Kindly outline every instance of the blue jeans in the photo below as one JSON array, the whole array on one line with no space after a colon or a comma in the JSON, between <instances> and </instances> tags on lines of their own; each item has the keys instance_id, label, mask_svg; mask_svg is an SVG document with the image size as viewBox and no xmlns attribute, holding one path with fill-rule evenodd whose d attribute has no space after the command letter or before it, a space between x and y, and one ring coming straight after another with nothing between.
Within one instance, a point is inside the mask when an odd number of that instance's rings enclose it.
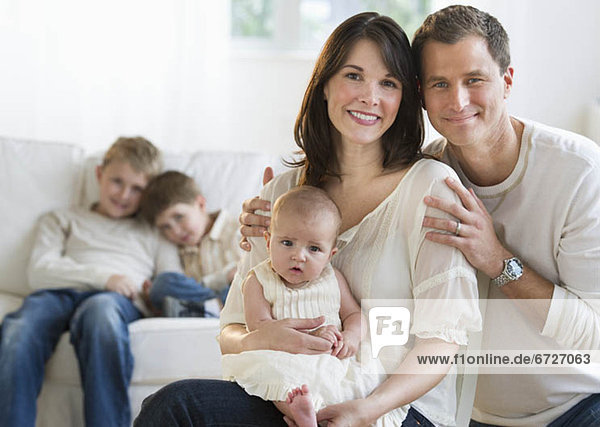
<instances>
[{"instance_id":1,"label":"blue jeans","mask_svg":"<svg viewBox=\"0 0 600 427\"><path fill-rule=\"evenodd\" d=\"M162 308L164 298L168 296L187 301L198 302L203 302L215 298L220 298L224 303L229 287L220 292L216 292L211 289L207 288L201 283L199 283L194 279L183 274L174 272L165 272L157 275L153 282L150 292L150 300L154 307L158 308Z\"/></svg>"},{"instance_id":2,"label":"blue jeans","mask_svg":"<svg viewBox=\"0 0 600 427\"><path fill-rule=\"evenodd\" d=\"M600 426L600 394L594 394L580 402L549 424L548 427L561 427ZM471 420L470 427L489 427L493 425L476 422L478 421Z\"/></svg>"},{"instance_id":3,"label":"blue jeans","mask_svg":"<svg viewBox=\"0 0 600 427\"><path fill-rule=\"evenodd\" d=\"M218 380L192 380L179 381L168 385L144 400L140 414L134 422L134 427L151 427L176 426L181 427L224 426L264 427L275 426L286 426L282 415L272 403L255 396L248 395L237 383ZM410 427L419 425L425 427L434 426L423 416L412 408L403 423L403 427Z\"/></svg>"},{"instance_id":4,"label":"blue jeans","mask_svg":"<svg viewBox=\"0 0 600 427\"><path fill-rule=\"evenodd\" d=\"M600 394L594 394L583 400L556 419L549 424L548 427L564 427L587 426L600 426Z\"/></svg>"},{"instance_id":5,"label":"blue jeans","mask_svg":"<svg viewBox=\"0 0 600 427\"><path fill-rule=\"evenodd\" d=\"M411 407L405 419L402 424L402 427L414 427L418 426L423 427L435 427L435 425L419 412L415 408Z\"/></svg>"},{"instance_id":6,"label":"blue jeans","mask_svg":"<svg viewBox=\"0 0 600 427\"><path fill-rule=\"evenodd\" d=\"M131 417L128 390L133 368L133 356L130 350L128 324L140 318L141 314L128 298L116 293L97 291L79 291L72 289L40 290L27 297L19 310L6 316L0 329L0 419L4 426L34 426L36 415L36 400L41 390L46 362L52 354L63 332L70 330L70 340L77 356L84 395L85 426L129 426Z\"/></svg>"}]
</instances>

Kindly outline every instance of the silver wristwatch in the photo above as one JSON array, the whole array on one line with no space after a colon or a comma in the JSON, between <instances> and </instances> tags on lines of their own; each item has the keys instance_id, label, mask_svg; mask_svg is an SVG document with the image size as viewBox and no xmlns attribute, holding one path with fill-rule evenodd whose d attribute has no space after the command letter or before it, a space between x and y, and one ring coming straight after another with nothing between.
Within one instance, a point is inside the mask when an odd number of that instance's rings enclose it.
<instances>
[{"instance_id":1,"label":"silver wristwatch","mask_svg":"<svg viewBox=\"0 0 600 427\"><path fill-rule=\"evenodd\" d=\"M501 287L508 283L512 281L518 280L523 274L523 265L521 261L515 257L504 260L504 267L502 273L497 277L491 280L491 283L497 286L497 287Z\"/></svg>"}]
</instances>

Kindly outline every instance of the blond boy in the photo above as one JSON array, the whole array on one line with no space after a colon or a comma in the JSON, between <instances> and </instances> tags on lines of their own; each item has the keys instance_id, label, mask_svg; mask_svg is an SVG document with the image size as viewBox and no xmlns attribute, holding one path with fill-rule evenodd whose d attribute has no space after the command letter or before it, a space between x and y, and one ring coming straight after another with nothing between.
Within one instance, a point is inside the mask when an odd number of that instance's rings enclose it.
<instances>
[{"instance_id":1,"label":"blond boy","mask_svg":"<svg viewBox=\"0 0 600 427\"><path fill-rule=\"evenodd\" d=\"M144 192L141 203L141 214L151 224L155 225L166 238L179 246L179 253L185 274L171 272L161 274L155 279L149 292L149 298L153 306L162 311L164 315L172 317L187 316L218 316L219 305L214 303L214 297L220 303L224 300L236 270L236 265L241 255L238 243L240 238L237 219L224 210L208 213L206 209L206 201L192 178L178 171L167 171L151 180Z\"/></svg>"},{"instance_id":2,"label":"blond boy","mask_svg":"<svg viewBox=\"0 0 600 427\"><path fill-rule=\"evenodd\" d=\"M19 310L6 316L0 330L0 419L5 426L34 426L36 415L36 399L43 381L45 363L50 357L62 333L68 330L78 360L84 397L85 426L130 426L131 419L128 389L133 369L133 359L129 343L128 324L143 316L139 295L143 282L161 271L180 269L176 249L136 216L141 194L149 179L160 171L161 161L158 149L143 138L119 138L109 149L96 173L99 185L99 201L90 206L54 211L43 216L40 220L28 270L30 284L36 291L27 297Z\"/></svg>"}]
</instances>

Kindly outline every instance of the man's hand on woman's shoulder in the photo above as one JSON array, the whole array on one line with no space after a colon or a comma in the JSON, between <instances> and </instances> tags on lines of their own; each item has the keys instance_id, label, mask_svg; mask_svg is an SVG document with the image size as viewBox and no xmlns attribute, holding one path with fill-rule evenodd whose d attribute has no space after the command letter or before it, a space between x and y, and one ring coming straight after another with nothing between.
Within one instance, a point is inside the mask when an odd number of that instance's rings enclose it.
<instances>
[{"instance_id":1,"label":"man's hand on woman's shoulder","mask_svg":"<svg viewBox=\"0 0 600 427\"><path fill-rule=\"evenodd\" d=\"M250 237L262 237L270 223L270 218L266 216L255 214L256 210L270 211L271 207L269 201L260 199L256 196L243 202L242 208L242 212L239 217L241 237L240 246L244 251L251 251L251 246L247 238ZM263 174L263 186L272 180L274 175L272 167L266 167Z\"/></svg>"}]
</instances>

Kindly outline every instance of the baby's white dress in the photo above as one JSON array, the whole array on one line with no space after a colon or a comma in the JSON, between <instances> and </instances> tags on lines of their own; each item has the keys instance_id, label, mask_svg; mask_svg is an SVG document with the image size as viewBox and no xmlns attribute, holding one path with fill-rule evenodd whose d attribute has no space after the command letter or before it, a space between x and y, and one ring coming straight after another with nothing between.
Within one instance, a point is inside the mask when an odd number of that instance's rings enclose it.
<instances>
[{"instance_id":1,"label":"baby's white dress","mask_svg":"<svg viewBox=\"0 0 600 427\"><path fill-rule=\"evenodd\" d=\"M315 355L293 354L281 351L267 350L257 350L222 356L223 379L235 381L250 394L272 401L285 401L289 391L304 384L308 385L316 412L328 405L364 397L371 393L385 378L386 376L362 373L360 364L355 357L348 358L341 360L328 354ZM274 319L295 318L312 318L325 315L325 324L331 324L341 330L341 322L339 317L340 303L340 289L333 268L329 263L319 277L299 288L292 289L285 286L278 274L272 270L270 260L266 259L251 270L262 285L265 298L271 305ZM405 408L399 408L379 418L376 426L399 426L406 415Z\"/></svg>"}]
</instances>

